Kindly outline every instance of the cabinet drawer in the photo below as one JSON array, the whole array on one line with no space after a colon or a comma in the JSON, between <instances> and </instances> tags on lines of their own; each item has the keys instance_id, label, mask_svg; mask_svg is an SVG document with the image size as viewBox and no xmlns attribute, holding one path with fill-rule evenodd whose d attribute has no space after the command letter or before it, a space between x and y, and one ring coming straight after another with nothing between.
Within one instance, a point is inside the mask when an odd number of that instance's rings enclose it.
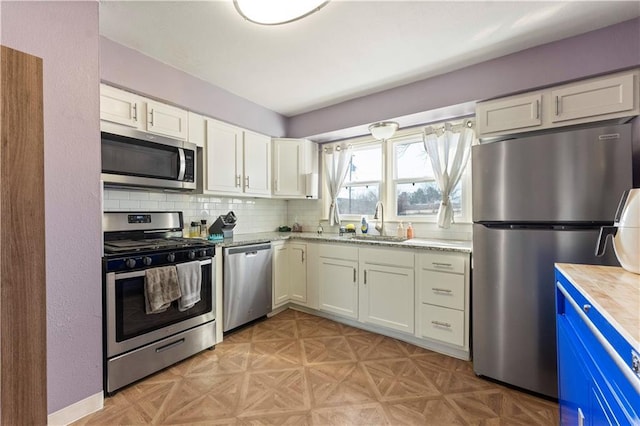
<instances>
[{"instance_id":1,"label":"cabinet drawer","mask_svg":"<svg viewBox=\"0 0 640 426\"><path fill-rule=\"evenodd\" d=\"M425 253L420 255L420 265L422 269L437 271L457 273L460 274L464 274L465 270L465 261L466 255L458 255L450 253Z\"/></svg>"},{"instance_id":2,"label":"cabinet drawer","mask_svg":"<svg viewBox=\"0 0 640 426\"><path fill-rule=\"evenodd\" d=\"M413 252L400 249L377 249L365 248L361 249L359 253L361 260L368 264L384 265L396 267L414 268L414 254Z\"/></svg>"},{"instance_id":3,"label":"cabinet drawer","mask_svg":"<svg viewBox=\"0 0 640 426\"><path fill-rule=\"evenodd\" d=\"M452 309L444 308L427 304L422 304L420 308L421 310L420 314L421 336L432 339L459 346L464 346L464 312Z\"/></svg>"},{"instance_id":4,"label":"cabinet drawer","mask_svg":"<svg viewBox=\"0 0 640 426\"><path fill-rule=\"evenodd\" d=\"M322 244L319 249L319 256L327 258L340 259L347 260L351 260L358 261L358 248L354 246L342 245L326 245Z\"/></svg>"},{"instance_id":5,"label":"cabinet drawer","mask_svg":"<svg viewBox=\"0 0 640 426\"><path fill-rule=\"evenodd\" d=\"M422 270L420 278L420 302L437 305L443 307L464 310L465 299L464 295L465 291L465 279L463 275L426 270Z\"/></svg>"}]
</instances>

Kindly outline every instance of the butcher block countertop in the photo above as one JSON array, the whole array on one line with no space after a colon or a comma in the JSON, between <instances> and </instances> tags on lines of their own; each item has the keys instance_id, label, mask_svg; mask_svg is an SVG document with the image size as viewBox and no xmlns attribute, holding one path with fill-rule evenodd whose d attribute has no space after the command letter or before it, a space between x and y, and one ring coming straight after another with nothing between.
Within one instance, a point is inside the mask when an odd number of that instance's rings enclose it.
<instances>
[{"instance_id":1,"label":"butcher block countertop","mask_svg":"<svg viewBox=\"0 0 640 426\"><path fill-rule=\"evenodd\" d=\"M556 266L565 276L592 304L603 315L618 332L628 340L632 347L640 349L640 275L629 272L619 267L557 263Z\"/></svg>"}]
</instances>

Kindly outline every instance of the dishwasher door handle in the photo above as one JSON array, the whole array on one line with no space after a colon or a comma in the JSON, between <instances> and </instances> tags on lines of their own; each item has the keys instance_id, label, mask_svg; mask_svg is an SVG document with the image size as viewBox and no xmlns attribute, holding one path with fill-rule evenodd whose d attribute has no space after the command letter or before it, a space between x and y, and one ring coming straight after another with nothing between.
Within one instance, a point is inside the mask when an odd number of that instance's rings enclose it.
<instances>
[{"instance_id":1,"label":"dishwasher door handle","mask_svg":"<svg viewBox=\"0 0 640 426\"><path fill-rule=\"evenodd\" d=\"M250 257L257 256L258 252L256 251L253 251L249 252L245 252L245 256L248 257Z\"/></svg>"}]
</instances>

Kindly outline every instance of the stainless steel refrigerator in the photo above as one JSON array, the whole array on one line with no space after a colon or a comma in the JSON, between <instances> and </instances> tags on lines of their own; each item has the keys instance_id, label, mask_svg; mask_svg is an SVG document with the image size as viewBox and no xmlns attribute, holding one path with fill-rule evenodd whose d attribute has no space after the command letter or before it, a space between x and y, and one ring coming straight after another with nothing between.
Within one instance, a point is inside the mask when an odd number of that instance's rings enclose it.
<instances>
[{"instance_id":1,"label":"stainless steel refrigerator","mask_svg":"<svg viewBox=\"0 0 640 426\"><path fill-rule=\"evenodd\" d=\"M612 223L618 202L623 192L632 186L632 156L630 123L550 133L477 145L472 148L473 216L472 329L474 370L477 374L551 397L557 397L554 262L618 265L612 250L607 250L608 256L599 258L594 255L600 226Z\"/></svg>"}]
</instances>

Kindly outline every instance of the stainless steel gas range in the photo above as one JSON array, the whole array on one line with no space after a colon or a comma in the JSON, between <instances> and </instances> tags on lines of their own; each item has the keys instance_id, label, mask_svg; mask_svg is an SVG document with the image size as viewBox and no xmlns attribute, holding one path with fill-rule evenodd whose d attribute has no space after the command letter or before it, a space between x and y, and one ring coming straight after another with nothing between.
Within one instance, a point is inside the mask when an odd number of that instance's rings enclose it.
<instances>
[{"instance_id":1,"label":"stainless steel gas range","mask_svg":"<svg viewBox=\"0 0 640 426\"><path fill-rule=\"evenodd\" d=\"M207 240L182 238L183 221L182 212L104 212L103 217L104 247L103 268L103 314L104 388L107 395L122 387L208 348L214 347L216 334L215 289L215 245ZM172 302L164 310L149 313L149 277L162 269L162 273L175 267L192 271L190 292L197 292L199 301L189 308L179 305L179 298ZM199 286L193 287L195 281Z\"/></svg>"}]
</instances>

